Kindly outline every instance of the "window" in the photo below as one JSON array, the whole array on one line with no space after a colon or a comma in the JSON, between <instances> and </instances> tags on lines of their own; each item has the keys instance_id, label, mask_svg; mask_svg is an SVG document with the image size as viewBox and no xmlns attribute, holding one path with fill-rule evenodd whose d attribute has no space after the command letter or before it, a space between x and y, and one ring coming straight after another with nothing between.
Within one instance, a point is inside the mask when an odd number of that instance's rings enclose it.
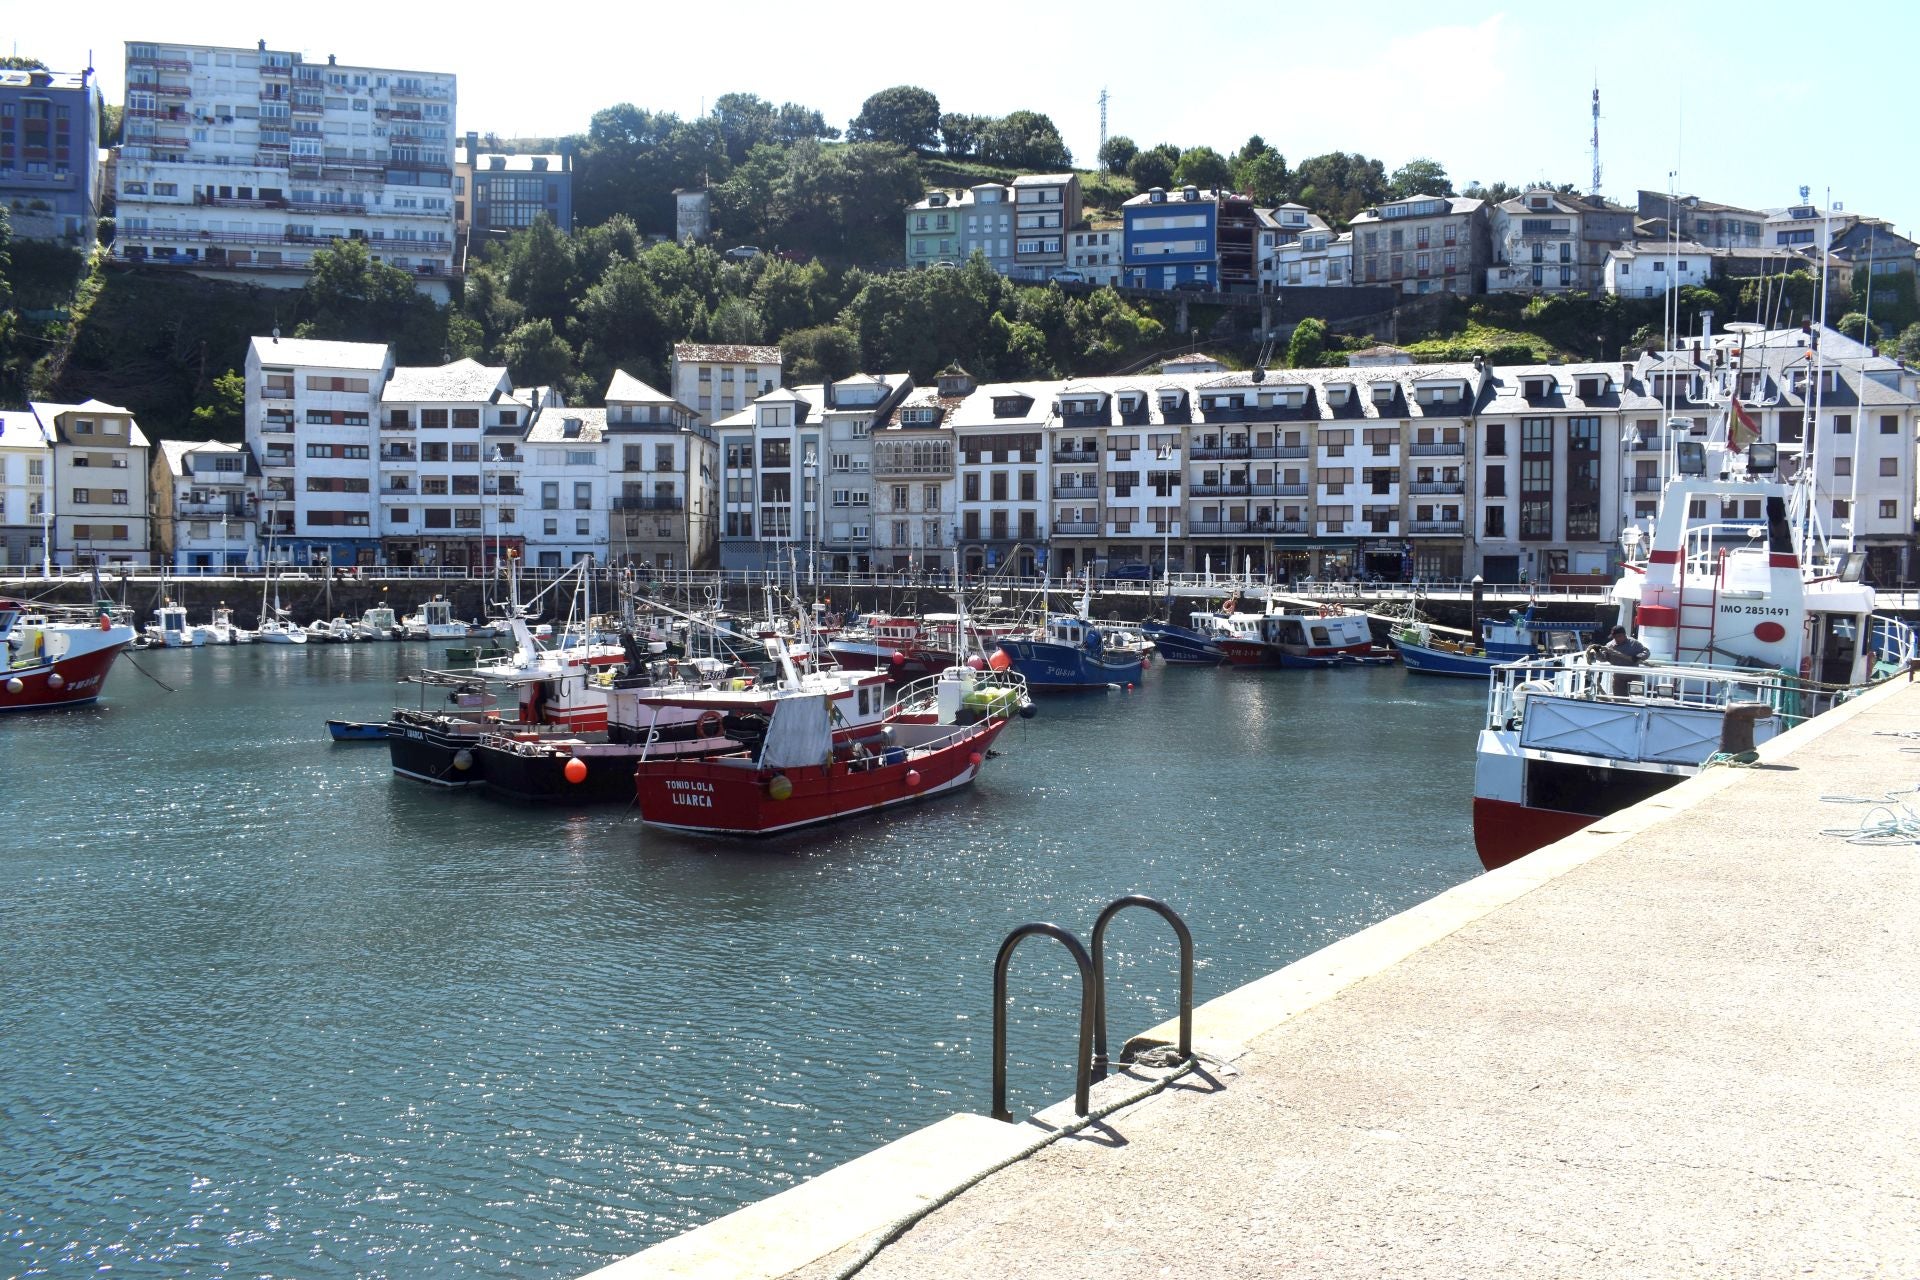
<instances>
[{"instance_id":1,"label":"window","mask_svg":"<svg viewBox=\"0 0 1920 1280\"><path fill-rule=\"evenodd\" d=\"M1485 481L1483 487L1483 497L1506 497L1506 469L1504 465L1488 465L1485 470Z\"/></svg>"},{"instance_id":2,"label":"window","mask_svg":"<svg viewBox=\"0 0 1920 1280\"><path fill-rule=\"evenodd\" d=\"M1898 501L1893 499L1881 500L1879 507L1879 514L1882 519L1898 519Z\"/></svg>"},{"instance_id":3,"label":"window","mask_svg":"<svg viewBox=\"0 0 1920 1280\"><path fill-rule=\"evenodd\" d=\"M1552 538L1553 516L1553 420L1549 418L1522 418L1521 423L1520 516L1519 535L1522 540L1548 540Z\"/></svg>"},{"instance_id":4,"label":"window","mask_svg":"<svg viewBox=\"0 0 1920 1280\"><path fill-rule=\"evenodd\" d=\"M1879 475L1883 477L1894 477L1899 475L1898 457L1886 457L1879 460Z\"/></svg>"},{"instance_id":5,"label":"window","mask_svg":"<svg viewBox=\"0 0 1920 1280\"><path fill-rule=\"evenodd\" d=\"M1487 424L1486 448L1485 452L1488 457L1504 457L1506 453L1506 424L1496 422Z\"/></svg>"},{"instance_id":6,"label":"window","mask_svg":"<svg viewBox=\"0 0 1920 1280\"><path fill-rule=\"evenodd\" d=\"M72 499L75 504L87 504L92 501L91 497L90 490L83 488L76 488L72 490Z\"/></svg>"},{"instance_id":7,"label":"window","mask_svg":"<svg viewBox=\"0 0 1920 1280\"><path fill-rule=\"evenodd\" d=\"M574 486L573 505L575 510L590 510L592 506L592 486L590 482L576 482Z\"/></svg>"},{"instance_id":8,"label":"window","mask_svg":"<svg viewBox=\"0 0 1920 1280\"><path fill-rule=\"evenodd\" d=\"M1600 532L1601 419L1583 416L1568 419L1566 498L1566 536L1568 540L1598 540Z\"/></svg>"},{"instance_id":9,"label":"window","mask_svg":"<svg viewBox=\"0 0 1920 1280\"><path fill-rule=\"evenodd\" d=\"M541 489L541 508L545 510L554 510L559 508L559 482L542 482Z\"/></svg>"},{"instance_id":10,"label":"window","mask_svg":"<svg viewBox=\"0 0 1920 1280\"><path fill-rule=\"evenodd\" d=\"M1844 456L1837 456L1833 461L1834 473L1836 477L1850 477L1852 473L1852 458Z\"/></svg>"},{"instance_id":11,"label":"window","mask_svg":"<svg viewBox=\"0 0 1920 1280\"><path fill-rule=\"evenodd\" d=\"M1834 419L1834 431L1836 435L1852 433L1852 417L1848 414L1835 414Z\"/></svg>"},{"instance_id":12,"label":"window","mask_svg":"<svg viewBox=\"0 0 1920 1280\"><path fill-rule=\"evenodd\" d=\"M1884 435L1899 435L1900 419L1898 415L1883 415L1880 419L1880 433Z\"/></svg>"},{"instance_id":13,"label":"window","mask_svg":"<svg viewBox=\"0 0 1920 1280\"><path fill-rule=\"evenodd\" d=\"M1484 508L1483 535L1491 539L1502 539L1506 537L1506 509L1502 506Z\"/></svg>"},{"instance_id":14,"label":"window","mask_svg":"<svg viewBox=\"0 0 1920 1280\"><path fill-rule=\"evenodd\" d=\"M1846 499L1837 499L1832 502L1831 513L1832 517L1838 519L1846 519L1849 513L1849 505Z\"/></svg>"}]
</instances>

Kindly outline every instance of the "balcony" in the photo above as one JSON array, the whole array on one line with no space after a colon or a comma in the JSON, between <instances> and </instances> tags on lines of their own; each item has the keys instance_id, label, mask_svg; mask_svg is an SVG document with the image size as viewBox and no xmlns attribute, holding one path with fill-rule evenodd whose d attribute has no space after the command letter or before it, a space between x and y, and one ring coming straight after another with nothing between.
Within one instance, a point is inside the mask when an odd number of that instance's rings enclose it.
<instances>
[{"instance_id":1,"label":"balcony","mask_svg":"<svg viewBox=\"0 0 1920 1280\"><path fill-rule=\"evenodd\" d=\"M1310 486L1304 483L1286 483L1274 485L1270 487L1261 486L1259 496L1268 496L1304 497L1310 492Z\"/></svg>"},{"instance_id":2,"label":"balcony","mask_svg":"<svg viewBox=\"0 0 1920 1280\"><path fill-rule=\"evenodd\" d=\"M417 461L417 457L412 449L382 449L379 454L379 461L386 463L402 463L411 465Z\"/></svg>"},{"instance_id":3,"label":"balcony","mask_svg":"<svg viewBox=\"0 0 1920 1280\"><path fill-rule=\"evenodd\" d=\"M684 509L684 499L676 496L618 494L610 498L610 509L615 511L654 512L678 512Z\"/></svg>"},{"instance_id":4,"label":"balcony","mask_svg":"<svg viewBox=\"0 0 1920 1280\"><path fill-rule=\"evenodd\" d=\"M1456 536L1464 534L1464 521L1457 520L1413 521L1409 526L1411 534L1415 536Z\"/></svg>"},{"instance_id":5,"label":"balcony","mask_svg":"<svg viewBox=\"0 0 1920 1280\"><path fill-rule=\"evenodd\" d=\"M1664 448L1664 442L1657 436L1640 436L1636 435L1627 441L1627 449L1636 452L1661 452Z\"/></svg>"},{"instance_id":6,"label":"balcony","mask_svg":"<svg viewBox=\"0 0 1920 1280\"><path fill-rule=\"evenodd\" d=\"M1097 485L1079 484L1056 484L1052 490L1054 498L1063 499L1097 499L1101 492Z\"/></svg>"},{"instance_id":7,"label":"balcony","mask_svg":"<svg viewBox=\"0 0 1920 1280\"><path fill-rule=\"evenodd\" d=\"M509 496L516 497L525 496L526 491L516 483L502 481L495 484L490 484L483 487L483 495L496 497Z\"/></svg>"},{"instance_id":8,"label":"balcony","mask_svg":"<svg viewBox=\"0 0 1920 1280\"><path fill-rule=\"evenodd\" d=\"M1635 493L1657 493L1661 491L1663 484L1662 480L1657 476L1634 476L1627 479L1627 491Z\"/></svg>"},{"instance_id":9,"label":"balcony","mask_svg":"<svg viewBox=\"0 0 1920 1280\"><path fill-rule=\"evenodd\" d=\"M124 63L129 67L151 67L159 70L191 73L192 65L189 61L161 58L157 56L142 56L128 55ZM147 87L136 80L130 87L136 88Z\"/></svg>"},{"instance_id":10,"label":"balcony","mask_svg":"<svg viewBox=\"0 0 1920 1280\"><path fill-rule=\"evenodd\" d=\"M1412 456L1420 457L1439 456L1464 456L1466 447L1464 441L1435 443L1414 443L1409 446Z\"/></svg>"},{"instance_id":11,"label":"balcony","mask_svg":"<svg viewBox=\"0 0 1920 1280\"><path fill-rule=\"evenodd\" d=\"M1190 492L1195 497L1239 497L1250 496L1252 486L1245 482L1199 483L1191 485Z\"/></svg>"},{"instance_id":12,"label":"balcony","mask_svg":"<svg viewBox=\"0 0 1920 1280\"><path fill-rule=\"evenodd\" d=\"M1412 494L1462 495L1465 490L1464 481L1455 480L1451 481L1415 481L1409 487Z\"/></svg>"},{"instance_id":13,"label":"balcony","mask_svg":"<svg viewBox=\"0 0 1920 1280\"><path fill-rule=\"evenodd\" d=\"M262 422L261 431L266 434L293 434L296 425L290 420L281 420L269 419Z\"/></svg>"},{"instance_id":14,"label":"balcony","mask_svg":"<svg viewBox=\"0 0 1920 1280\"><path fill-rule=\"evenodd\" d=\"M1055 463L1094 463L1099 461L1099 454L1097 450L1090 450L1071 448L1060 448L1055 450L1052 456Z\"/></svg>"},{"instance_id":15,"label":"balcony","mask_svg":"<svg viewBox=\"0 0 1920 1280\"><path fill-rule=\"evenodd\" d=\"M180 502L175 504L174 512L177 517L202 518L252 519L257 511L251 498L216 502Z\"/></svg>"},{"instance_id":16,"label":"balcony","mask_svg":"<svg viewBox=\"0 0 1920 1280\"><path fill-rule=\"evenodd\" d=\"M406 419L398 419L390 416L380 422L379 427L380 431L413 431L415 426L410 417Z\"/></svg>"},{"instance_id":17,"label":"balcony","mask_svg":"<svg viewBox=\"0 0 1920 1280\"><path fill-rule=\"evenodd\" d=\"M1195 461L1216 460L1243 460L1250 459L1252 455L1251 446L1244 443L1219 445L1191 445L1189 451L1189 457Z\"/></svg>"},{"instance_id":18,"label":"balcony","mask_svg":"<svg viewBox=\"0 0 1920 1280\"><path fill-rule=\"evenodd\" d=\"M1265 458L1303 460L1310 456L1310 447L1305 445L1284 445L1273 447L1269 453L1259 453L1258 456Z\"/></svg>"},{"instance_id":19,"label":"balcony","mask_svg":"<svg viewBox=\"0 0 1920 1280\"><path fill-rule=\"evenodd\" d=\"M374 118L401 121L420 121L424 119L423 111L416 107L384 107L376 106L373 110Z\"/></svg>"},{"instance_id":20,"label":"balcony","mask_svg":"<svg viewBox=\"0 0 1920 1280\"><path fill-rule=\"evenodd\" d=\"M1053 527L1053 532L1056 537L1091 536L1099 536L1102 528L1101 522L1069 521L1056 521Z\"/></svg>"},{"instance_id":21,"label":"balcony","mask_svg":"<svg viewBox=\"0 0 1920 1280\"><path fill-rule=\"evenodd\" d=\"M399 497L412 498L420 496L420 491L410 483L388 483L381 486L379 493L384 497Z\"/></svg>"}]
</instances>

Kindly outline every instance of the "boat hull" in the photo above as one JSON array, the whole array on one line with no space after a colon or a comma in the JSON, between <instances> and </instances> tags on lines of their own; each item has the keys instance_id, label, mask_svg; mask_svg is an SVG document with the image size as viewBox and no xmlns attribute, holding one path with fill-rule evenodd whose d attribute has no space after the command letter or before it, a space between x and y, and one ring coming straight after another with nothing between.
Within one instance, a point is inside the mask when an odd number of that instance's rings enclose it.
<instances>
[{"instance_id":1,"label":"boat hull","mask_svg":"<svg viewBox=\"0 0 1920 1280\"><path fill-rule=\"evenodd\" d=\"M1109 662L1074 646L1039 641L1006 639L999 642L1000 650L1008 656L1013 671L1025 679L1030 690L1058 692L1104 689L1113 684L1139 684L1144 668L1144 657L1133 657L1120 662Z\"/></svg>"},{"instance_id":2,"label":"boat hull","mask_svg":"<svg viewBox=\"0 0 1920 1280\"><path fill-rule=\"evenodd\" d=\"M727 739L705 738L670 744L655 743L650 747L632 744L603 743L517 749L489 741L475 752L487 793L523 804L577 804L633 803L636 792L635 772L642 759L680 758L693 759L738 749L741 744ZM576 759L586 766L586 776L576 784L565 775L568 763Z\"/></svg>"},{"instance_id":3,"label":"boat hull","mask_svg":"<svg viewBox=\"0 0 1920 1280\"><path fill-rule=\"evenodd\" d=\"M426 722L421 716L390 720L385 727L393 773L432 785L452 789L478 785L483 782L482 759L477 749L482 726L474 725L463 731Z\"/></svg>"},{"instance_id":4,"label":"boat hull","mask_svg":"<svg viewBox=\"0 0 1920 1280\"><path fill-rule=\"evenodd\" d=\"M1476 796L1473 803L1473 822L1476 851L1485 870L1494 870L1583 829L1599 819L1597 815L1576 813L1533 807L1511 801Z\"/></svg>"},{"instance_id":5,"label":"boat hull","mask_svg":"<svg viewBox=\"0 0 1920 1280\"><path fill-rule=\"evenodd\" d=\"M0 712L41 710L90 704L101 696L112 665L119 652L134 638L130 628L117 628L105 634L124 637L78 653L34 665L10 668L0 678ZM16 679L20 684L17 692L12 688Z\"/></svg>"},{"instance_id":6,"label":"boat hull","mask_svg":"<svg viewBox=\"0 0 1920 1280\"><path fill-rule=\"evenodd\" d=\"M1395 639L1394 643L1407 670L1421 674L1479 679L1485 679L1489 672L1506 659L1446 652L1413 642Z\"/></svg>"},{"instance_id":7,"label":"boat hull","mask_svg":"<svg viewBox=\"0 0 1920 1280\"><path fill-rule=\"evenodd\" d=\"M635 792L643 821L654 826L696 833L735 836L771 835L929 798L969 785L982 769L989 747L1007 723L1003 718L985 719L947 745L922 753L905 753L891 763L892 752L860 763L837 761L830 766L762 770L747 758L642 763L635 772ZM793 790L785 799L774 800L770 786L776 776L785 778ZM909 774L917 774L918 786L909 781Z\"/></svg>"},{"instance_id":8,"label":"boat hull","mask_svg":"<svg viewBox=\"0 0 1920 1280\"><path fill-rule=\"evenodd\" d=\"M1141 632L1154 642L1156 649L1165 661L1172 664L1217 665L1226 660L1226 654L1220 645L1197 632L1171 625L1147 623L1142 625Z\"/></svg>"},{"instance_id":9,"label":"boat hull","mask_svg":"<svg viewBox=\"0 0 1920 1280\"><path fill-rule=\"evenodd\" d=\"M332 740L347 742L384 741L387 736L387 726L383 723L372 723L328 720L327 727Z\"/></svg>"}]
</instances>

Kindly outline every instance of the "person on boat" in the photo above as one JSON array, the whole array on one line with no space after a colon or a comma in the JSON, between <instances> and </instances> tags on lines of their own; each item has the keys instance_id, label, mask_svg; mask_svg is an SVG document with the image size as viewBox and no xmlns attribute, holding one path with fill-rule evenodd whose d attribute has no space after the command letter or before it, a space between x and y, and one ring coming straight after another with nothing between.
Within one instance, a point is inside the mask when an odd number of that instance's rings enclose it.
<instances>
[{"instance_id":1,"label":"person on boat","mask_svg":"<svg viewBox=\"0 0 1920 1280\"><path fill-rule=\"evenodd\" d=\"M1651 655L1647 646L1630 636L1624 626L1617 625L1612 628L1606 654L1607 660L1615 665L1637 666L1646 662Z\"/></svg>"}]
</instances>

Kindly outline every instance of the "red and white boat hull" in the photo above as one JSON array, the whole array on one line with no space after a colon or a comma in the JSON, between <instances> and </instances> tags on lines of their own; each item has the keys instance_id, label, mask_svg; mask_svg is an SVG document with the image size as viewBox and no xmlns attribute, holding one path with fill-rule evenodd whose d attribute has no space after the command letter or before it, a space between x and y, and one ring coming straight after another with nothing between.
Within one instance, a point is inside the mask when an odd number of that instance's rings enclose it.
<instances>
[{"instance_id":1,"label":"red and white boat hull","mask_svg":"<svg viewBox=\"0 0 1920 1280\"><path fill-rule=\"evenodd\" d=\"M698 761L645 761L636 769L636 793L642 820L651 825L692 832L729 835L768 835L898 805L964 787L977 778L992 743L1008 721L990 717L931 751L910 751L893 764L881 756L858 762L836 758L832 765L763 769L744 756ZM778 778L792 788L783 799L775 799Z\"/></svg>"},{"instance_id":2,"label":"red and white boat hull","mask_svg":"<svg viewBox=\"0 0 1920 1280\"><path fill-rule=\"evenodd\" d=\"M1531 807L1517 802L1475 796L1473 803L1473 826L1476 851L1485 869L1494 870L1583 829L1598 820L1598 816Z\"/></svg>"},{"instance_id":3,"label":"red and white boat hull","mask_svg":"<svg viewBox=\"0 0 1920 1280\"><path fill-rule=\"evenodd\" d=\"M130 627L114 627L103 630L79 628L65 629L77 649L53 660L9 668L0 679L0 711L30 710L82 705L96 701L101 695L114 660L135 635Z\"/></svg>"}]
</instances>

